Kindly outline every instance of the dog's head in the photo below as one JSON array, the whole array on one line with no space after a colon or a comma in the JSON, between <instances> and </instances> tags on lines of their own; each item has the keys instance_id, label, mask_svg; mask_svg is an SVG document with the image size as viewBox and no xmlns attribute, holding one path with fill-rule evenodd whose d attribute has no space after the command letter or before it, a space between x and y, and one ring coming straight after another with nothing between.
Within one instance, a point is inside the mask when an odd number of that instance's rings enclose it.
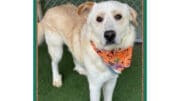
<instances>
[{"instance_id":1,"label":"dog's head","mask_svg":"<svg viewBox=\"0 0 180 101\"><path fill-rule=\"evenodd\" d=\"M126 35L131 33L132 32L128 33L128 31L131 31L130 26L137 25L137 21L136 20L137 14L135 10L126 4L116 1L103 1L105 2L95 3L88 3L88 5L84 4L86 5L81 6L81 12L84 11L88 12L89 15L87 17L87 24L89 28L91 31L91 40L94 41L97 46L97 47L102 48L109 50L116 48L121 48L122 41L123 39ZM84 9L86 10L82 10L82 8ZM83 8L84 7L86 8Z\"/></svg>"}]
</instances>

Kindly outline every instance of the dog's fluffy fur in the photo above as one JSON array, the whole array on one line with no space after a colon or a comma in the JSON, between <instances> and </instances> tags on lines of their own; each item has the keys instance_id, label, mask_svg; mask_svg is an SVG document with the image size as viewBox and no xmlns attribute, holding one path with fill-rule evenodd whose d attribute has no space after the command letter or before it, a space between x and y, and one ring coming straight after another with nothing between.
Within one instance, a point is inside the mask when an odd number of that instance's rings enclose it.
<instances>
[{"instance_id":1,"label":"dog's fluffy fur","mask_svg":"<svg viewBox=\"0 0 180 101\"><path fill-rule=\"evenodd\" d=\"M105 1L100 3L88 2L84 3L77 7L73 5L69 4L59 6L49 9L40 23L38 23L38 44L40 44L44 37L48 47L48 51L51 57L52 61L51 60L53 79L53 86L58 87L62 87L62 78L58 71L58 64L62 57L63 51L63 44L66 44L68 47L70 52L72 53L75 65L75 70L87 77L89 83L90 95L90 101L100 101L100 92L103 87L104 101L112 101L113 90L114 90L118 75L112 73L93 49L89 41L93 41L96 46L100 49L111 50L118 48L126 48L132 46L134 42L135 38L135 30L134 26L137 22L136 21L136 17L137 15L134 9L133 9L126 4L115 1ZM106 41L104 37L104 32L107 30L114 30L116 33L115 44L110 45L106 45ZM117 14L121 14L122 16L121 20L117 20L113 17ZM103 22L100 23L95 20L99 16L103 17Z\"/></svg>"}]
</instances>

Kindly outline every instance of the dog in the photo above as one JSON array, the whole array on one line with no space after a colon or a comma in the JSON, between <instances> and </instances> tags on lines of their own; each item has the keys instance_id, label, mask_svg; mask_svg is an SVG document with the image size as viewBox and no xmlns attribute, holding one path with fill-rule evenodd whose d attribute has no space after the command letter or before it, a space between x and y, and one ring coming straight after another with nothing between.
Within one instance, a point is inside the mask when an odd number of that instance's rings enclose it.
<instances>
[{"instance_id":1,"label":"dog","mask_svg":"<svg viewBox=\"0 0 180 101\"><path fill-rule=\"evenodd\" d=\"M42 18L42 10L40 0L36 0L37 8L37 19L39 22Z\"/></svg>"},{"instance_id":2,"label":"dog","mask_svg":"<svg viewBox=\"0 0 180 101\"><path fill-rule=\"evenodd\" d=\"M90 101L100 101L101 89L103 89L104 101L112 101L113 92L117 81L118 75L127 67L131 64L129 63L132 55L128 55L132 53L132 47L133 47L136 35L135 31L135 27L137 24L136 18L137 14L135 10L127 4L116 1L104 1L99 3L93 2L86 2L82 4L77 7L71 4L66 4L54 7L49 9L46 13L42 20L38 24L38 45L40 45L45 38L48 47L48 51L51 57L52 75L53 79L52 84L56 87L62 87L62 76L59 72L58 68L58 64L62 57L63 51L63 44L67 45L69 50L72 54L75 65L75 70L79 73L86 76L89 84L90 96ZM110 59L117 56L123 57L125 53L128 57L129 56L127 66L123 65L115 64L118 69L114 69L114 65L112 66L114 59L112 62ZM124 52L119 52L119 50L123 51ZM105 53L105 58L103 57ZM123 54L118 55L119 53Z\"/></svg>"}]
</instances>

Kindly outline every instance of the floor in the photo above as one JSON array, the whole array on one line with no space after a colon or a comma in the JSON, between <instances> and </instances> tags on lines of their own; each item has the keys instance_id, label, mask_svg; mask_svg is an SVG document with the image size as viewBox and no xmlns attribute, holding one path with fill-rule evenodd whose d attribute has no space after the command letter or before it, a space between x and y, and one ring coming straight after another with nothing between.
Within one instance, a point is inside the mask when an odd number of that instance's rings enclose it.
<instances>
[{"instance_id":1,"label":"floor","mask_svg":"<svg viewBox=\"0 0 180 101\"><path fill-rule=\"evenodd\" d=\"M73 71L74 64L72 58L71 54L67 51L67 47L65 45L64 48L64 52L62 61L59 64L60 72L63 76L63 86L60 88L56 88L52 86L51 65L50 61L50 57L47 51L47 47L45 43L44 43L39 47L38 48L38 76L37 80L38 84L38 101L89 101L89 94L88 85L87 81L85 77L78 74L77 72ZM130 68L125 70L121 75L119 75L118 81L115 89L113 97L113 101L142 101L142 80L143 76L142 75L143 68L142 67L142 44L136 44L134 48L133 55L132 64Z\"/></svg>"}]
</instances>

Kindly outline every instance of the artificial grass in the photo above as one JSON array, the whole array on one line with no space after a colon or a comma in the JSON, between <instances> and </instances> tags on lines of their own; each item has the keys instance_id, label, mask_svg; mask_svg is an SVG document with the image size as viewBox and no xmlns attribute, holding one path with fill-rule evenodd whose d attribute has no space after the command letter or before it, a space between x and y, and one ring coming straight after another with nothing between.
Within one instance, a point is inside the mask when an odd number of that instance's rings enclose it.
<instances>
[{"instance_id":1,"label":"artificial grass","mask_svg":"<svg viewBox=\"0 0 180 101\"><path fill-rule=\"evenodd\" d=\"M60 63L59 64L59 71L63 76L63 86L60 88L56 88L52 86L52 81L51 62L50 57L47 50L47 45L46 47L45 43L39 47L38 48L38 74L37 78L38 86L38 101L89 101L89 94L88 83L86 77L84 76L79 75L77 72L73 71L74 63L71 55L68 51L67 47L65 45L64 48L63 57ZM142 71L142 45L140 44L136 44L134 48L133 55L132 64L130 68L125 70L121 75L120 74L118 80L113 96L113 101L142 101L142 76L143 78Z\"/></svg>"}]
</instances>

